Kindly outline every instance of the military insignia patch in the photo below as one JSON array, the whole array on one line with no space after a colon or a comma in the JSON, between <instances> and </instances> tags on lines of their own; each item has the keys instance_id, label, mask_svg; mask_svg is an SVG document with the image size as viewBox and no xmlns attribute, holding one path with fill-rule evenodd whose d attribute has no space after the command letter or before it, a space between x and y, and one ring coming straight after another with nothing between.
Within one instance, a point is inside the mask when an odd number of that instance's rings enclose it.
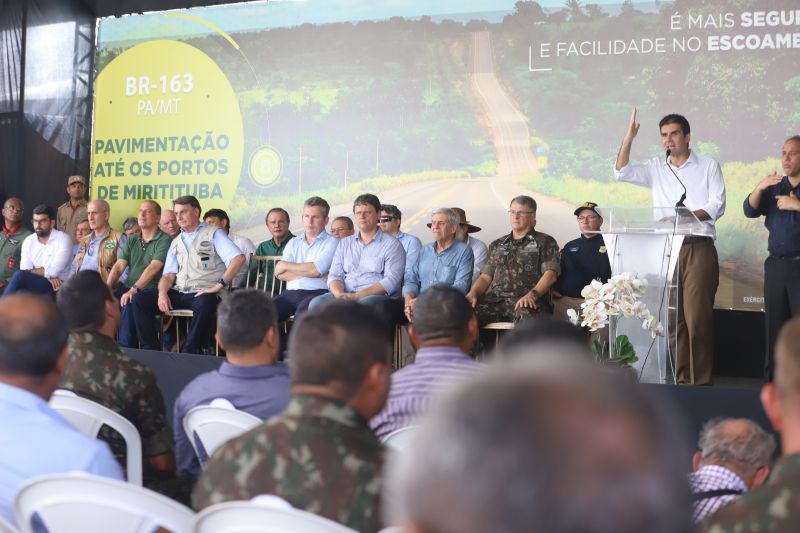
<instances>
[{"instance_id":1,"label":"military insignia patch","mask_svg":"<svg viewBox=\"0 0 800 533\"><path fill-rule=\"evenodd\" d=\"M607 253L607 250L606 246L602 246L598 249L599 253Z\"/></svg>"},{"instance_id":2,"label":"military insignia patch","mask_svg":"<svg viewBox=\"0 0 800 533\"><path fill-rule=\"evenodd\" d=\"M10 269L14 269L16 266L16 262L15 258L11 257L7 259L6 266L6 267Z\"/></svg>"},{"instance_id":3,"label":"military insignia patch","mask_svg":"<svg viewBox=\"0 0 800 533\"><path fill-rule=\"evenodd\" d=\"M112 250L116 248L116 242L114 241L108 241L104 244L104 248L108 250Z\"/></svg>"}]
</instances>

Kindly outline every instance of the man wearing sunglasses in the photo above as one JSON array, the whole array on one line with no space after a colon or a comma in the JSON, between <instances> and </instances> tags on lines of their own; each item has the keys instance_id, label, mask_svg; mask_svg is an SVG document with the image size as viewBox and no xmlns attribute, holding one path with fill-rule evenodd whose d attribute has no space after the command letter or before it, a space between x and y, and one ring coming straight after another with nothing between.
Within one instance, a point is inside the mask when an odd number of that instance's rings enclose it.
<instances>
[{"instance_id":1,"label":"man wearing sunglasses","mask_svg":"<svg viewBox=\"0 0 800 533\"><path fill-rule=\"evenodd\" d=\"M567 310L572 309L580 314L583 299L581 292L591 281L597 279L604 283L608 281L611 275L610 264L603 236L597 233L603 224L603 218L597 210L597 204L593 202L586 202L577 208L574 213L576 217L581 236L567 243L561 251L561 272L556 283L553 288L554 302L554 317L567 321Z\"/></svg>"},{"instance_id":2,"label":"man wearing sunglasses","mask_svg":"<svg viewBox=\"0 0 800 533\"><path fill-rule=\"evenodd\" d=\"M389 204L382 204L379 219L379 227L385 232L399 240L403 247L406 253L406 259L404 273L404 279L408 278L413 267L416 263L422 247L421 241L415 236L405 233L400 230L402 219L402 213L395 205Z\"/></svg>"}]
</instances>

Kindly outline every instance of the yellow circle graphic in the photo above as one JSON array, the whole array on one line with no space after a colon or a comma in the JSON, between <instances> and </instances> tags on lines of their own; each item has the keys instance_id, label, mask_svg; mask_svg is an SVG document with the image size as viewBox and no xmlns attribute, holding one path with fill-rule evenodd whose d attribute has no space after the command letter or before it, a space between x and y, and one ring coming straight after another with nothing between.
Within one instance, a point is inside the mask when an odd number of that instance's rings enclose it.
<instances>
[{"instance_id":1,"label":"yellow circle graphic","mask_svg":"<svg viewBox=\"0 0 800 533\"><path fill-rule=\"evenodd\" d=\"M279 152L274 148L270 146L262 146L255 150L250 159L248 168L250 176L253 182L262 187L267 187L274 184L282 174L282 159Z\"/></svg>"}]
</instances>

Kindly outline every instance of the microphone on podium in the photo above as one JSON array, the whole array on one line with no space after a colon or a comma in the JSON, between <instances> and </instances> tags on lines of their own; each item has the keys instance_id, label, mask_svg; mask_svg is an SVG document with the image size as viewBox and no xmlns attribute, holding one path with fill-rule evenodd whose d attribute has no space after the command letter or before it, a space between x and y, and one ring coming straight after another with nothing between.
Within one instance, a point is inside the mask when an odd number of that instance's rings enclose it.
<instances>
[{"instance_id":1,"label":"microphone on podium","mask_svg":"<svg viewBox=\"0 0 800 533\"><path fill-rule=\"evenodd\" d=\"M666 152L666 163L668 167L679 183L683 189L683 194L680 199L675 206L676 208L681 207L685 207L684 201L685 201L687 194L687 190L685 186L676 173L672 168L670 164L669 158L671 154L671 150L669 148Z\"/></svg>"}]
</instances>

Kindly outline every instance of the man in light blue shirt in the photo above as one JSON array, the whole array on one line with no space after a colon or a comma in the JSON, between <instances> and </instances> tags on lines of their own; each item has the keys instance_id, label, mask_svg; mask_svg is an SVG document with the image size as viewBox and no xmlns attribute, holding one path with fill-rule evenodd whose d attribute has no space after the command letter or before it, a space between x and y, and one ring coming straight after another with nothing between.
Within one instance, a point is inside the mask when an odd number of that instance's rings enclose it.
<instances>
[{"instance_id":1,"label":"man in light blue shirt","mask_svg":"<svg viewBox=\"0 0 800 533\"><path fill-rule=\"evenodd\" d=\"M231 402L234 407L265 420L283 411L290 401L290 379L287 366L276 362L280 344L276 308L266 293L255 289L236 290L219 305L216 336L220 346L226 351L226 360L217 370L199 375L186 386L177 398L174 407L174 431L177 465L180 473L196 479L200 471L200 461L206 458L205 451L200 447L201 458L196 455L182 422L188 411L197 406L211 403L214 399L223 398Z\"/></svg>"},{"instance_id":2,"label":"man in light blue shirt","mask_svg":"<svg viewBox=\"0 0 800 533\"><path fill-rule=\"evenodd\" d=\"M287 282L286 289L273 300L278 311L278 321L284 321L294 315L296 319L307 309L311 300L329 291L325 277L329 272L339 241L325 231L330 207L327 201L315 195L304 202L302 218L304 234L291 239L284 250L282 260L274 267L277 278Z\"/></svg>"},{"instance_id":3,"label":"man in light blue shirt","mask_svg":"<svg viewBox=\"0 0 800 533\"><path fill-rule=\"evenodd\" d=\"M74 471L82 471L119 480L123 479L121 468L104 442L83 435L47 404L48 400L57 386L66 362L67 323L51 299L27 294L16 294L0 300L0 425L0 507L0 516L14 524L13 500L20 486L27 480L36 476Z\"/></svg>"},{"instance_id":4,"label":"man in light blue shirt","mask_svg":"<svg viewBox=\"0 0 800 533\"><path fill-rule=\"evenodd\" d=\"M201 207L195 196L182 196L173 201L175 214L182 232L172 242L167 254L161 279L157 290L145 289L133 300L135 321L141 347L145 349L157 350L161 348L157 335L156 324L152 318L156 312L168 313L173 309L191 309L193 313L191 324L182 351L186 353L200 353L205 344L211 342L210 335L214 328L214 320L218 299L218 293L229 286L245 261L243 253L223 230L200 222Z\"/></svg>"},{"instance_id":5,"label":"man in light blue shirt","mask_svg":"<svg viewBox=\"0 0 800 533\"><path fill-rule=\"evenodd\" d=\"M406 259L404 271L404 276L408 277L412 268L416 263L419 256L422 245L420 239L415 236L402 232L400 228L402 221L402 214L397 206L390 204L383 204L381 207L381 212L379 220L379 226L382 230L398 239L406 252Z\"/></svg>"},{"instance_id":6,"label":"man in light blue shirt","mask_svg":"<svg viewBox=\"0 0 800 533\"><path fill-rule=\"evenodd\" d=\"M381 203L374 194L363 194L356 198L354 205L354 213L359 230L355 235L343 238L339 241L328 276L328 286L331 292L314 298L308 308L312 308L334 299L351 300L378 307L385 313L388 320L394 323L402 320L401 286L405 267L405 252L401 243L395 238L379 229L378 224Z\"/></svg>"},{"instance_id":7,"label":"man in light blue shirt","mask_svg":"<svg viewBox=\"0 0 800 533\"><path fill-rule=\"evenodd\" d=\"M465 295L472 283L473 253L469 245L455 239L459 223L459 217L452 209L440 208L433 212L430 227L434 241L423 248L418 259L406 275L403 290L406 317L412 322L413 307L416 298L421 292L434 285L441 284L451 285Z\"/></svg>"}]
</instances>

